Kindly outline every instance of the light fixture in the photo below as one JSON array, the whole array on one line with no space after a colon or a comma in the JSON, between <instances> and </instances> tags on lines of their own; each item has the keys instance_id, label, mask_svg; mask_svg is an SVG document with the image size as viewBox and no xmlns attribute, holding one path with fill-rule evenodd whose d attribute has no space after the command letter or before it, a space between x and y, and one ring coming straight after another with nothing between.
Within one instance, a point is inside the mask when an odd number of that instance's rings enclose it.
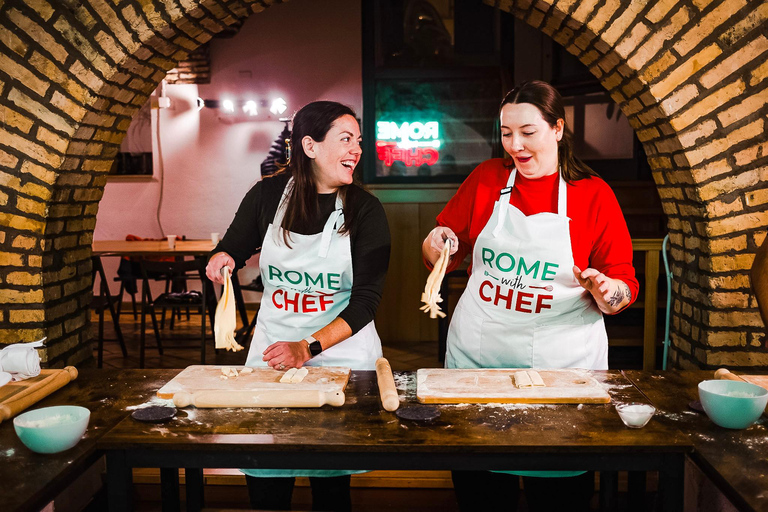
<instances>
[{"instance_id":1,"label":"light fixture","mask_svg":"<svg viewBox=\"0 0 768 512\"><path fill-rule=\"evenodd\" d=\"M205 106L205 101L203 98L199 97L197 97L196 101L197 109L198 111L202 110Z\"/></svg>"},{"instance_id":2,"label":"light fixture","mask_svg":"<svg viewBox=\"0 0 768 512\"><path fill-rule=\"evenodd\" d=\"M230 113L228 114L234 113L234 103L233 101L229 99L224 99L221 104L221 109L226 113Z\"/></svg>"},{"instance_id":3,"label":"light fixture","mask_svg":"<svg viewBox=\"0 0 768 512\"><path fill-rule=\"evenodd\" d=\"M242 108L244 113L245 113L250 116L256 116L258 112L257 109L257 105L255 101L251 100L250 100L245 103Z\"/></svg>"},{"instance_id":4,"label":"light fixture","mask_svg":"<svg viewBox=\"0 0 768 512\"><path fill-rule=\"evenodd\" d=\"M282 114L287 108L286 101L281 97L276 98L278 99L273 100L270 110L271 113L277 115Z\"/></svg>"}]
</instances>

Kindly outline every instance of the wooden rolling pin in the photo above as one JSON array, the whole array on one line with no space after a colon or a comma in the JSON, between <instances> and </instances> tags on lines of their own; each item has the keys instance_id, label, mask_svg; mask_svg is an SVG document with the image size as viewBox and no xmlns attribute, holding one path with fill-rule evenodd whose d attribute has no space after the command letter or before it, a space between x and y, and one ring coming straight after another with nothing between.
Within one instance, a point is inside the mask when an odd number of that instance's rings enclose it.
<instances>
[{"instance_id":1,"label":"wooden rolling pin","mask_svg":"<svg viewBox=\"0 0 768 512\"><path fill-rule=\"evenodd\" d=\"M381 357L376 362L376 367L377 379L381 401L384 409L391 412L397 410L400 403L398 394L396 388L391 367L386 358Z\"/></svg>"},{"instance_id":2,"label":"wooden rolling pin","mask_svg":"<svg viewBox=\"0 0 768 512\"><path fill-rule=\"evenodd\" d=\"M13 417L39 401L77 378L78 372L76 368L72 366L67 366L62 371L58 371L53 375L47 377L40 382L31 385L26 389L13 396L12 399L5 402L0 405L0 422Z\"/></svg>"},{"instance_id":3,"label":"wooden rolling pin","mask_svg":"<svg viewBox=\"0 0 768 512\"><path fill-rule=\"evenodd\" d=\"M345 395L342 391L302 390L203 390L191 393L182 391L174 394L173 399L174 403L178 408L193 405L198 408L230 408L253 407L294 407L301 408L320 407L326 404L334 406L342 406L345 402Z\"/></svg>"},{"instance_id":4,"label":"wooden rolling pin","mask_svg":"<svg viewBox=\"0 0 768 512\"><path fill-rule=\"evenodd\" d=\"M725 380L731 380L745 382L742 378L732 373L728 370L724 368L719 368L721 369L716 370L714 374L714 379Z\"/></svg>"}]
</instances>

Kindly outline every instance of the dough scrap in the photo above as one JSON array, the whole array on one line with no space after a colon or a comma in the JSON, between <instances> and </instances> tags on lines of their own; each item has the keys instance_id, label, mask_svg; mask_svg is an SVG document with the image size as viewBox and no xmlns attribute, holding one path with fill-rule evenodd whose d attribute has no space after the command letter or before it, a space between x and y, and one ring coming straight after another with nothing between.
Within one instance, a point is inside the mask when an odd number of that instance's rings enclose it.
<instances>
[{"instance_id":1,"label":"dough scrap","mask_svg":"<svg viewBox=\"0 0 768 512\"><path fill-rule=\"evenodd\" d=\"M533 387L546 387L546 385L543 380L539 373L536 371L529 371L527 372L532 382Z\"/></svg>"},{"instance_id":2,"label":"dough scrap","mask_svg":"<svg viewBox=\"0 0 768 512\"><path fill-rule=\"evenodd\" d=\"M308 373L308 369L306 368L299 368L294 374L291 378L290 382L293 383L298 383L302 382L307 375Z\"/></svg>"},{"instance_id":3,"label":"dough scrap","mask_svg":"<svg viewBox=\"0 0 768 512\"><path fill-rule=\"evenodd\" d=\"M297 368L291 368L283 374L280 380L281 383L290 383L293 377L297 371Z\"/></svg>"},{"instance_id":4,"label":"dough scrap","mask_svg":"<svg viewBox=\"0 0 768 512\"><path fill-rule=\"evenodd\" d=\"M253 368L249 367L244 367L240 372L241 377L243 375L244 375L252 373L254 371Z\"/></svg>"},{"instance_id":5,"label":"dough scrap","mask_svg":"<svg viewBox=\"0 0 768 512\"><path fill-rule=\"evenodd\" d=\"M519 371L514 373L514 379L515 383L518 388L527 388L534 387L530 377L526 371Z\"/></svg>"},{"instance_id":6,"label":"dough scrap","mask_svg":"<svg viewBox=\"0 0 768 512\"><path fill-rule=\"evenodd\" d=\"M531 371L519 371L514 373L514 377L515 385L519 388L546 387L546 385L540 375L537 371L529 370Z\"/></svg>"}]
</instances>

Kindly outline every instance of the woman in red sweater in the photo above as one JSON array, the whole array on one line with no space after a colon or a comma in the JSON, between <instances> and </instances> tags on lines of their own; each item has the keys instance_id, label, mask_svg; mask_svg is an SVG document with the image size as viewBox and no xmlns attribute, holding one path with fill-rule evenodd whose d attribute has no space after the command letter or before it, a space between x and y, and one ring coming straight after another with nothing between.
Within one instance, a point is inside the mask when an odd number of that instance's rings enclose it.
<instances>
[{"instance_id":1,"label":"woman in red sweater","mask_svg":"<svg viewBox=\"0 0 768 512\"><path fill-rule=\"evenodd\" d=\"M565 113L559 93L546 82L530 81L515 88L503 99L500 112L502 145L510 158L484 161L468 177L437 218L437 226L425 239L421 249L426 260L434 265L447 240L451 241L451 258L447 271L454 269L471 252L470 279L452 317L447 340L446 366L450 368L567 368L607 369L608 342L602 315L616 313L635 301L639 287L632 264L632 246L627 227L613 191L596 173L573 155L570 137L565 128ZM593 474L580 472L516 472L512 475L524 475L529 510L587 510L592 493ZM461 510L473 510L478 496L497 496L499 487L517 493L517 477L497 473L454 471L454 485ZM508 494L499 498L507 511L517 499Z\"/></svg>"}]
</instances>

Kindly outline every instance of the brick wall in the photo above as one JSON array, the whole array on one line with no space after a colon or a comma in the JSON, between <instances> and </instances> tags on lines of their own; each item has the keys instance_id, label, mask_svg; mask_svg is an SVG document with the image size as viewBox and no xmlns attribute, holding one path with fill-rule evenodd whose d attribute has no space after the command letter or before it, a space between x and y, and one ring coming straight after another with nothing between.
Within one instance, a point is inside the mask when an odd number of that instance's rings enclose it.
<instances>
[{"instance_id":1,"label":"brick wall","mask_svg":"<svg viewBox=\"0 0 768 512\"><path fill-rule=\"evenodd\" d=\"M673 359L679 367L727 365L734 368L768 364L765 335L749 286L747 271L768 224L768 143L765 136L768 39L765 34L768 5L760 0L541 0L489 1L549 35L590 67L625 113L644 143L670 224L674 276ZM50 339L43 356L51 367L77 363L90 357L85 318L90 297L90 242L106 174L132 116L167 72L215 34L274 3L266 0L207 0L195 3L148 0L58 2L51 0L0 0L0 275L0 343L34 340L45 335Z\"/></svg>"},{"instance_id":2,"label":"brick wall","mask_svg":"<svg viewBox=\"0 0 768 512\"><path fill-rule=\"evenodd\" d=\"M97 210L111 164L133 116L168 71L219 32L276 2L265 0L206 0L197 2L125 1L89 0L75 3L50 0L0 1L0 345L49 337L41 356L45 364L54 368L91 359L87 313L91 297L90 248Z\"/></svg>"}]
</instances>

